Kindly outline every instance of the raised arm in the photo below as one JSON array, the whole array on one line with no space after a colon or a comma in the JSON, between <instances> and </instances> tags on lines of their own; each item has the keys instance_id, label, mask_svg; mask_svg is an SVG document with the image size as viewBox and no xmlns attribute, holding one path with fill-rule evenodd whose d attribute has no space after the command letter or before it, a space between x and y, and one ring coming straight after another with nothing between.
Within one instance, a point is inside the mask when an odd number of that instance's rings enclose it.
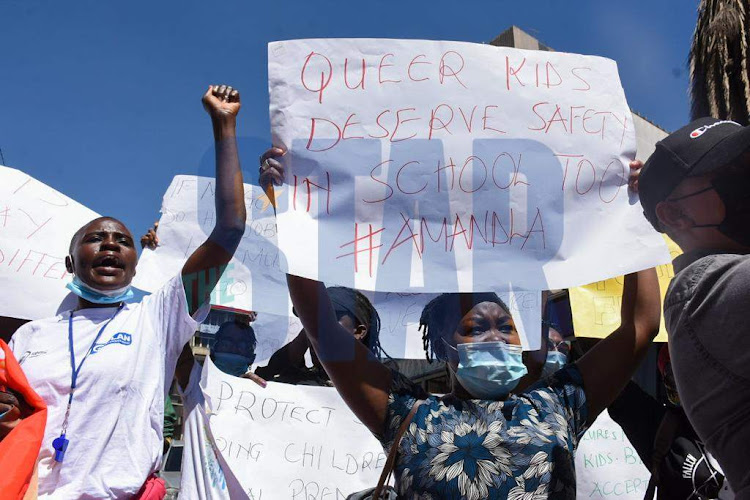
<instances>
[{"instance_id":1,"label":"raised arm","mask_svg":"<svg viewBox=\"0 0 750 500\"><path fill-rule=\"evenodd\" d=\"M639 365L659 330L660 323L661 305L658 279L655 269L649 269L625 276L621 313L621 326L605 339L600 342L577 362L579 368L583 376L585 391L588 403L589 423L593 422L598 414L610 404L625 386Z\"/></svg>"},{"instance_id":2,"label":"raised arm","mask_svg":"<svg viewBox=\"0 0 750 500\"><path fill-rule=\"evenodd\" d=\"M390 370L381 364L367 348L339 324L324 284L317 281L291 275L286 275L290 294L295 309L302 323L308 340L339 393L356 416L376 435L382 435L384 431L387 404L391 379ZM272 184L282 185L284 176L284 168L276 158L280 157L285 153L282 149L274 147L265 152L260 158L260 185L269 195L269 199L274 203Z\"/></svg>"},{"instance_id":3,"label":"raised arm","mask_svg":"<svg viewBox=\"0 0 750 500\"><path fill-rule=\"evenodd\" d=\"M281 374L287 368L291 366L297 368L304 368L305 364L304 356L309 348L309 343L306 335L303 329L291 342L284 345L273 354L266 366L256 368L255 373L267 380L273 380L274 377Z\"/></svg>"},{"instance_id":4,"label":"raised arm","mask_svg":"<svg viewBox=\"0 0 750 500\"><path fill-rule=\"evenodd\" d=\"M194 312L207 300L237 248L244 233L246 220L243 182L236 140L236 118L240 108L240 99L239 92L225 85L209 87L202 100L205 108L212 120L216 154L216 175L215 194L216 224L208 238L188 259L182 270L183 279L190 312Z\"/></svg>"},{"instance_id":5,"label":"raised arm","mask_svg":"<svg viewBox=\"0 0 750 500\"><path fill-rule=\"evenodd\" d=\"M601 411L610 405L625 386L639 365L659 330L661 314L661 299L657 275L655 269L649 269L627 275L625 279L621 308L621 326L593 348L577 362L583 377L588 406L588 420L591 424ZM637 194L640 171L643 166L642 162L636 160L630 163L629 189Z\"/></svg>"},{"instance_id":6,"label":"raised arm","mask_svg":"<svg viewBox=\"0 0 750 500\"><path fill-rule=\"evenodd\" d=\"M286 275L292 301L306 332L309 342L342 398L359 419L376 435L382 435L384 431L387 404L391 378L390 370L380 363L368 349L338 323L324 283L291 275Z\"/></svg>"}]
</instances>

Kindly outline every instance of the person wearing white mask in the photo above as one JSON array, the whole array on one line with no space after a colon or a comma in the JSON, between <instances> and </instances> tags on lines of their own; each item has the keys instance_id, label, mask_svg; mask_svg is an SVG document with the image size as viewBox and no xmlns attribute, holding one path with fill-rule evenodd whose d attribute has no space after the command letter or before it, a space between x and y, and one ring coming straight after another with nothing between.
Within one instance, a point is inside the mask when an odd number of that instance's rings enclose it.
<instances>
[{"instance_id":1,"label":"person wearing white mask","mask_svg":"<svg viewBox=\"0 0 750 500\"><path fill-rule=\"evenodd\" d=\"M405 498L576 498L574 453L579 440L594 418L611 402L633 374L658 330L660 317L659 286L655 270L651 269L626 276L620 327L582 359L535 385L539 373L528 373L515 324L505 304L493 293L443 294L426 307L422 315L424 345L428 354L448 363L452 390L444 396L430 395L407 378L381 364L338 323L324 283L287 274L290 296L311 344L342 398L366 427L381 441L385 449L397 446L394 474L397 493ZM282 184L284 167L277 159L284 151L274 147L261 156L261 185ZM402 430L401 423L411 418L410 424Z\"/></svg>"},{"instance_id":2,"label":"person wearing white mask","mask_svg":"<svg viewBox=\"0 0 750 500\"><path fill-rule=\"evenodd\" d=\"M180 493L180 498L187 500L217 500L244 497L245 493L229 468L225 466L209 432L209 421L205 408L205 398L200 385L202 366L194 359L190 347L186 346L179 358L175 374L178 384L178 390L183 402L184 429L183 434L184 448L182 458ZM262 387L266 387L266 381L248 370L255 360L256 336L250 324L250 315L236 313L234 321L224 323L216 335L216 342L212 345L210 356L212 361L218 369L229 375L251 379Z\"/></svg>"},{"instance_id":3,"label":"person wearing white mask","mask_svg":"<svg viewBox=\"0 0 750 500\"><path fill-rule=\"evenodd\" d=\"M568 363L570 354L570 341L566 341L558 330L555 324L543 321L543 325L548 331L546 360L542 369L541 378L547 378L562 368Z\"/></svg>"},{"instance_id":4,"label":"person wearing white mask","mask_svg":"<svg viewBox=\"0 0 750 500\"><path fill-rule=\"evenodd\" d=\"M247 373L250 367L254 363L257 340L255 332L251 325L250 315L238 313L234 315L233 320L225 322L220 326L215 337L215 342L211 349L211 355L214 363L222 372L238 377Z\"/></svg>"},{"instance_id":5,"label":"person wearing white mask","mask_svg":"<svg viewBox=\"0 0 750 500\"><path fill-rule=\"evenodd\" d=\"M45 434L39 454L39 496L59 498L157 498L164 495L164 486L152 477L161 463L164 398L180 353L207 311L203 306L239 244L245 229L246 215L242 176L236 145L236 117L240 107L239 92L225 85L208 87L202 102L212 121L216 146L216 225L206 241L191 254L179 274L154 293L134 302L131 282L136 271L137 255L132 235L122 222L110 217L101 217L81 227L72 238L66 266L74 277L68 288L78 297L76 307L57 316L28 323L16 332L9 344L32 386L47 403L48 415ZM116 193L116 174L103 184Z\"/></svg>"}]
</instances>

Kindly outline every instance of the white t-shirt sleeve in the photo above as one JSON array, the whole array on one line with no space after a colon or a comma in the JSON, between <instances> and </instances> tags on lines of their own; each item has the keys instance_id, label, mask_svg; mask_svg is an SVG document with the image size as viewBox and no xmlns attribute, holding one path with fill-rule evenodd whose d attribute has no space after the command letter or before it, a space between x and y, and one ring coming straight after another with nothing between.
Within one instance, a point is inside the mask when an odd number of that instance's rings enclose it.
<instances>
[{"instance_id":1,"label":"white t-shirt sleeve","mask_svg":"<svg viewBox=\"0 0 750 500\"><path fill-rule=\"evenodd\" d=\"M19 362L25 351L29 334L30 335L32 328L31 321L19 327L13 335L8 343L10 349L14 356Z\"/></svg>"},{"instance_id":2,"label":"white t-shirt sleeve","mask_svg":"<svg viewBox=\"0 0 750 500\"><path fill-rule=\"evenodd\" d=\"M197 329L199 324L204 321L210 310L210 304L203 304L193 316L190 315L181 273L169 281L156 292L144 298L143 302L154 322L154 326L163 343L167 355L179 355L183 347L190 339Z\"/></svg>"}]
</instances>

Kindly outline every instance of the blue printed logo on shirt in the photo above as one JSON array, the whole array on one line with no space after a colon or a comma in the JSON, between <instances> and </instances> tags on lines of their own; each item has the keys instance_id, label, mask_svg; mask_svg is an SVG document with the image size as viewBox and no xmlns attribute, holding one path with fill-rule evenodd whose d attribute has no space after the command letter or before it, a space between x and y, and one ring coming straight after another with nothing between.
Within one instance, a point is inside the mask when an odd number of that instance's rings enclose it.
<instances>
[{"instance_id":1,"label":"blue printed logo on shirt","mask_svg":"<svg viewBox=\"0 0 750 500\"><path fill-rule=\"evenodd\" d=\"M111 339L104 343L98 343L93 346L92 350L92 354L95 354L105 347L112 344L131 345L132 343L132 338L131 334L123 332L119 332L114 334Z\"/></svg>"}]
</instances>

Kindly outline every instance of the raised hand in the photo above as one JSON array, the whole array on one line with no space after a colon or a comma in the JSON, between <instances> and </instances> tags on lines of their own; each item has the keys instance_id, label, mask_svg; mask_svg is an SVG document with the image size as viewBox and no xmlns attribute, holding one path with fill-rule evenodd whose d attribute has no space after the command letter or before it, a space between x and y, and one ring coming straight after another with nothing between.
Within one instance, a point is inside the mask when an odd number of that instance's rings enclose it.
<instances>
[{"instance_id":1,"label":"raised hand","mask_svg":"<svg viewBox=\"0 0 750 500\"><path fill-rule=\"evenodd\" d=\"M153 227L149 229L147 233L142 236L140 240L141 246L143 249L147 248L151 250L155 250L159 244L159 240L156 231L157 231L159 222L156 221Z\"/></svg>"},{"instance_id":2,"label":"raised hand","mask_svg":"<svg viewBox=\"0 0 750 500\"><path fill-rule=\"evenodd\" d=\"M238 91L226 85L211 85L202 98L203 106L211 117L215 143L216 165L215 199L216 223L207 240L190 255L182 269L182 275L191 315L209 299L211 293L239 245L246 226L246 212L243 183L236 140L236 120L240 107L240 96Z\"/></svg>"},{"instance_id":3,"label":"raised hand","mask_svg":"<svg viewBox=\"0 0 750 500\"><path fill-rule=\"evenodd\" d=\"M638 194L638 182L640 174L643 164L640 160L636 160L629 163L630 173L628 183L629 187L634 193Z\"/></svg>"},{"instance_id":4,"label":"raised hand","mask_svg":"<svg viewBox=\"0 0 750 500\"><path fill-rule=\"evenodd\" d=\"M282 149L278 147L272 147L263 153L260 157L260 174L259 183L262 188L267 192L272 183L277 186L281 186L284 179L284 167L276 158L283 156L286 152Z\"/></svg>"},{"instance_id":5,"label":"raised hand","mask_svg":"<svg viewBox=\"0 0 750 500\"><path fill-rule=\"evenodd\" d=\"M230 86L224 85L210 85L208 89L202 98L202 102L205 109L214 121L234 120L238 114L241 106L239 91Z\"/></svg>"}]
</instances>

